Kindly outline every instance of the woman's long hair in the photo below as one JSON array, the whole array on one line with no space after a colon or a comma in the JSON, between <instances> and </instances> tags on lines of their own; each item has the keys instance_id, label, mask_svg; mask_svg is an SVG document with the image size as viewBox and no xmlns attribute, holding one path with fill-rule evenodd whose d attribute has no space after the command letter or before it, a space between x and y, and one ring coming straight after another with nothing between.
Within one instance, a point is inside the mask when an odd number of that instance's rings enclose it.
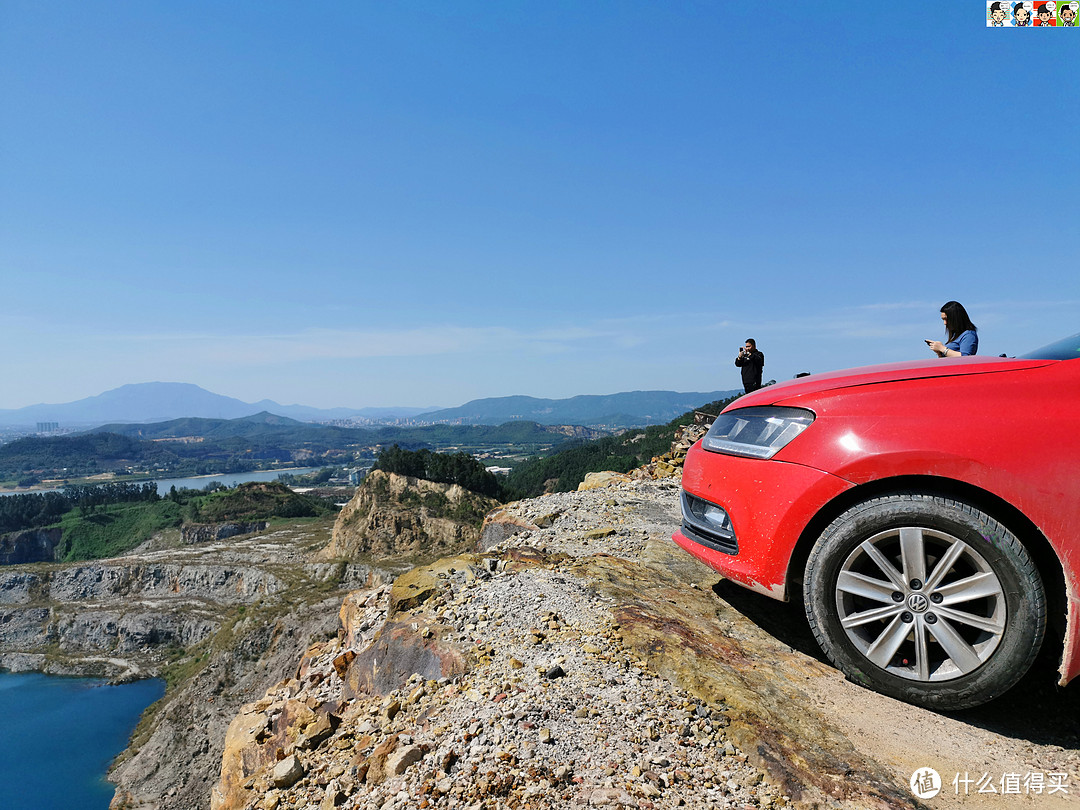
<instances>
[{"instance_id":1,"label":"woman's long hair","mask_svg":"<svg viewBox=\"0 0 1080 810\"><path fill-rule=\"evenodd\" d=\"M977 331L977 327L973 324L964 307L958 301L949 301L942 306L940 311L946 315L946 327L948 342L955 340L959 335L966 331Z\"/></svg>"}]
</instances>

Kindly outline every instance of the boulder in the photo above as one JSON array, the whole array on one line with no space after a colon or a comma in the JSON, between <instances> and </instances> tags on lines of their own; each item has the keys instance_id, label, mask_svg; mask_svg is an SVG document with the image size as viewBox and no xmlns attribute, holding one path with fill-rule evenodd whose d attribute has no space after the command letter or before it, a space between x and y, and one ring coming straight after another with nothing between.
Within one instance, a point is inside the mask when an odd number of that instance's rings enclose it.
<instances>
[{"instance_id":1,"label":"boulder","mask_svg":"<svg viewBox=\"0 0 1080 810\"><path fill-rule=\"evenodd\" d=\"M525 532L536 531L540 526L521 519L505 509L500 508L493 511L485 517L478 546L480 551L486 551L498 545L514 535ZM554 520L554 516L545 516L551 518L548 525Z\"/></svg>"},{"instance_id":2,"label":"boulder","mask_svg":"<svg viewBox=\"0 0 1080 810\"><path fill-rule=\"evenodd\" d=\"M632 478L628 475L611 471L597 472L587 473L584 479L578 486L578 491L586 491L623 483L629 482Z\"/></svg>"},{"instance_id":3,"label":"boulder","mask_svg":"<svg viewBox=\"0 0 1080 810\"><path fill-rule=\"evenodd\" d=\"M271 778L274 787L280 789L286 789L292 786L302 778L305 774L305 770L299 759L294 755L285 758L274 767Z\"/></svg>"}]
</instances>

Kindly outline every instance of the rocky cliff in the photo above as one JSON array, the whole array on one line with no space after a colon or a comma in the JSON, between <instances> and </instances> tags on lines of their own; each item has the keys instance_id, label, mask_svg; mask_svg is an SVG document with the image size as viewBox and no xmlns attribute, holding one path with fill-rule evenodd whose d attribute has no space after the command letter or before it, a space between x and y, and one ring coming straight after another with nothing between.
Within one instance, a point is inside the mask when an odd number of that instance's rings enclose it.
<instances>
[{"instance_id":1,"label":"rocky cliff","mask_svg":"<svg viewBox=\"0 0 1080 810\"><path fill-rule=\"evenodd\" d=\"M335 527L331 554L320 553L332 536L330 523L308 523L244 538L168 547L94 564L26 566L0 575L0 664L58 671L164 676L171 685L165 698L147 712L111 778L118 784L112 810L237 810L614 807L652 808L915 807L906 783L915 766L1009 768L1080 774L1080 753L1016 731L1012 748L959 722L899 705L847 683L789 630L801 620L785 606L762 599L776 614L757 614L668 539L678 520L678 454L628 476L595 476L580 490L506 505L490 513L472 553L454 552L418 567L400 557L377 568L356 561L374 549L413 555L430 524L401 524L414 532L404 543ZM387 478L374 495L359 497L356 524L436 490ZM1053 715L1073 729L1069 703L1064 711L1023 713L1044 738L1062 740L1061 731L1036 718ZM963 810L998 807L967 797ZM446 534L450 546L474 537Z\"/></svg>"},{"instance_id":2,"label":"rocky cliff","mask_svg":"<svg viewBox=\"0 0 1080 810\"><path fill-rule=\"evenodd\" d=\"M1080 775L1080 751L1070 710L1047 712L1035 730L1030 726L1044 702L1076 704L1054 691L1016 695L1019 707L992 708L976 722L924 712L854 686L821 660L799 609L730 587L675 546L669 534L679 521L678 485L667 468L682 463L678 452L654 462L660 481L641 475L596 477L580 490L507 505L488 516L480 552L449 557L409 571L387 587L354 592L342 603L337 634L308 648L293 673L239 712L228 728L211 810L377 810L440 808L704 808L921 808L907 784L914 770L929 764L950 775L980 761L980 771L1024 770ZM943 791L936 801L950 810L989 810L1000 805L998 795L950 797ZM1038 797L1064 810L1075 796ZM1004 734L978 729L1003 723Z\"/></svg>"},{"instance_id":3,"label":"rocky cliff","mask_svg":"<svg viewBox=\"0 0 1080 810\"><path fill-rule=\"evenodd\" d=\"M58 528L21 531L0 535L0 566L19 565L54 560L56 546L60 543L62 531Z\"/></svg>"},{"instance_id":4,"label":"rocky cliff","mask_svg":"<svg viewBox=\"0 0 1080 810\"><path fill-rule=\"evenodd\" d=\"M256 521L252 522L233 522L202 524L186 523L181 528L181 537L184 543L192 544L222 540L265 530L269 524L265 521Z\"/></svg>"},{"instance_id":5,"label":"rocky cliff","mask_svg":"<svg viewBox=\"0 0 1080 810\"><path fill-rule=\"evenodd\" d=\"M118 785L112 807L172 810L207 807L212 784L219 778L226 729L240 708L292 673L311 643L336 636L338 609L349 592L374 593L409 567L404 563L342 559L345 554L319 555L331 538L332 522L316 519L270 528L264 523L212 524L170 532L121 558L76 564L42 563L0 568L0 667L11 670L99 676L119 680L161 676L169 685L164 699L147 711L129 747L109 776ZM434 555L475 543L482 515L493 503L456 488L426 482L385 480L387 497L372 507L374 533L368 547L383 553ZM423 509L413 520L385 523L419 499ZM348 532L337 548L364 556L348 543ZM401 525L401 536L387 537L386 525ZM463 516L470 522L462 529L455 518Z\"/></svg>"},{"instance_id":6,"label":"rocky cliff","mask_svg":"<svg viewBox=\"0 0 1080 810\"><path fill-rule=\"evenodd\" d=\"M207 554L187 557L170 551L90 563L56 564L0 571L0 666L14 670L31 669L66 674L75 672L108 677L134 677L157 674L170 655L199 644L216 633L236 607L272 601L299 581L324 582L340 575L332 566L310 564L285 573L282 559L244 560L241 543L223 560L222 549L210 547Z\"/></svg>"},{"instance_id":7,"label":"rocky cliff","mask_svg":"<svg viewBox=\"0 0 1080 810\"><path fill-rule=\"evenodd\" d=\"M332 523L324 520L299 522L254 535L184 545L177 533L121 558L75 564L43 563L0 568L0 667L14 671L42 671L54 674L99 676L119 680L147 677L164 677L170 686L164 699L147 711L129 749L110 777L119 785L114 806L186 810L207 805L210 787L218 777L225 731L237 710L290 672L311 642L336 632L335 611L350 590L377 586L401 571L358 564L313 560L314 553L328 543Z\"/></svg>"},{"instance_id":8,"label":"rocky cliff","mask_svg":"<svg viewBox=\"0 0 1080 810\"><path fill-rule=\"evenodd\" d=\"M343 597L332 593L320 599L315 593L273 616L256 611L245 617L234 617L179 668L179 683L171 688L164 699L148 711L132 739L129 749L113 767L108 778L118 786L111 806L114 810L197 810L208 807L211 788L218 779L227 727L244 704L257 698L294 670L301 655L313 643L336 634L335 612Z\"/></svg>"},{"instance_id":9,"label":"rocky cliff","mask_svg":"<svg viewBox=\"0 0 1080 810\"><path fill-rule=\"evenodd\" d=\"M780 655L763 645L764 634L721 613L709 586L716 576L674 548L667 535L678 520L677 486L653 481L617 481L609 486L509 505L489 520L488 551L443 559L399 577L390 589L351 594L341 609L338 636L309 648L292 678L279 683L234 718L226 738L220 779L212 794L212 810L255 808L590 807L772 807L794 799L830 806L890 808L903 800L901 790L881 767L856 752L848 739L821 716L795 708L804 698L798 679L821 675L827 668L790 651Z\"/></svg>"},{"instance_id":10,"label":"rocky cliff","mask_svg":"<svg viewBox=\"0 0 1080 810\"><path fill-rule=\"evenodd\" d=\"M376 470L367 476L353 497L338 515L330 544L321 556L325 559L353 559L359 556L390 557L425 557L429 559L474 547L479 538L483 517L498 505L497 501L466 490L459 486L433 482Z\"/></svg>"}]
</instances>

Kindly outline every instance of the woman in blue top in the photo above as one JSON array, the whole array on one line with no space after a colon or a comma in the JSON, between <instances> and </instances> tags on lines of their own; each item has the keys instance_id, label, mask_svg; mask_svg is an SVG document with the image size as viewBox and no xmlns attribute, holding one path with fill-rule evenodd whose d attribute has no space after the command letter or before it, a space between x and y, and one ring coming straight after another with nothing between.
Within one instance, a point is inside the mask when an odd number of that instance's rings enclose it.
<instances>
[{"instance_id":1,"label":"woman in blue top","mask_svg":"<svg viewBox=\"0 0 1080 810\"><path fill-rule=\"evenodd\" d=\"M925 341L931 349L941 357L953 357L975 355L978 349L978 341L977 328L972 322L963 306L955 301L948 301L940 310L947 337L947 343L929 340Z\"/></svg>"}]
</instances>

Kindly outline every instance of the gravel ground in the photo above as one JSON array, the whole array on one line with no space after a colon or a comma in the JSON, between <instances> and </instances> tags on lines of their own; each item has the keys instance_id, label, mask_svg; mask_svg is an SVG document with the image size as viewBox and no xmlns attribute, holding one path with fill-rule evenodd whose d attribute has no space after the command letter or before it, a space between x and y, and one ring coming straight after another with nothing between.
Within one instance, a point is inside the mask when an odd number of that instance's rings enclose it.
<instances>
[{"instance_id":1,"label":"gravel ground","mask_svg":"<svg viewBox=\"0 0 1080 810\"><path fill-rule=\"evenodd\" d=\"M426 613L450 629L450 640L473 651L475 665L468 674L453 680L426 681L417 676L387 697L354 699L341 708L341 724L327 740L300 741L274 771L254 777L248 806L267 810L338 807L388 810L619 807L648 808L766 808L787 806L788 800L727 736L724 705L702 705L683 690L650 672L619 644L619 628L612 624L612 603L569 570L574 557L605 554L639 560L650 540L666 540L678 522L677 482L631 481L605 489L550 495L506 507L514 519L535 524L489 550L490 561L508 548L526 546L570 557L565 564L505 570L505 562L442 573L444 592L426 605ZM1030 795L952 795L951 784L929 806L963 808L1076 806L1080 791L1080 751L1056 724L1044 728L1066 744L1036 743L1038 728L1026 740L990 730L982 723L927 712L860 689L829 668L827 676L808 678L809 704L793 710L819 711L835 719L859 748L893 769L897 784L905 786L914 767L935 764L951 780L951 770L1030 771L1065 774L1066 793ZM343 684L333 665L343 648L332 643L312 652L303 675L269 693L271 715L288 700L303 701L313 710L341 699ZM367 593L360 648L375 635L387 611L388 587Z\"/></svg>"},{"instance_id":2,"label":"gravel ground","mask_svg":"<svg viewBox=\"0 0 1080 810\"><path fill-rule=\"evenodd\" d=\"M351 702L333 739L319 749L297 755L305 776L288 789L262 785L266 792L250 806L268 808L334 807L397 810L432 807L459 808L605 807L672 808L783 807L785 800L725 737L726 718L717 708L701 705L681 690L650 673L621 648L608 601L565 570L534 568L523 571L460 571L444 575L446 590L431 607L439 621L453 628L456 641L477 651L481 665L457 680L424 681L418 676L389 696ZM677 519L677 488L670 483L636 482L620 489L550 495L518 505L517 517L535 520L555 515L553 526L505 541L575 556L600 552L635 559L650 536L667 536ZM301 691L297 681L282 685L270 698L300 697L315 705L336 699L342 686L332 664L341 649L330 647L311 660L306 680L319 680L317 691ZM370 595L366 623L374 632L385 610L388 588ZM603 536L585 538L600 522ZM292 764L291 757L277 766L282 773Z\"/></svg>"}]
</instances>

